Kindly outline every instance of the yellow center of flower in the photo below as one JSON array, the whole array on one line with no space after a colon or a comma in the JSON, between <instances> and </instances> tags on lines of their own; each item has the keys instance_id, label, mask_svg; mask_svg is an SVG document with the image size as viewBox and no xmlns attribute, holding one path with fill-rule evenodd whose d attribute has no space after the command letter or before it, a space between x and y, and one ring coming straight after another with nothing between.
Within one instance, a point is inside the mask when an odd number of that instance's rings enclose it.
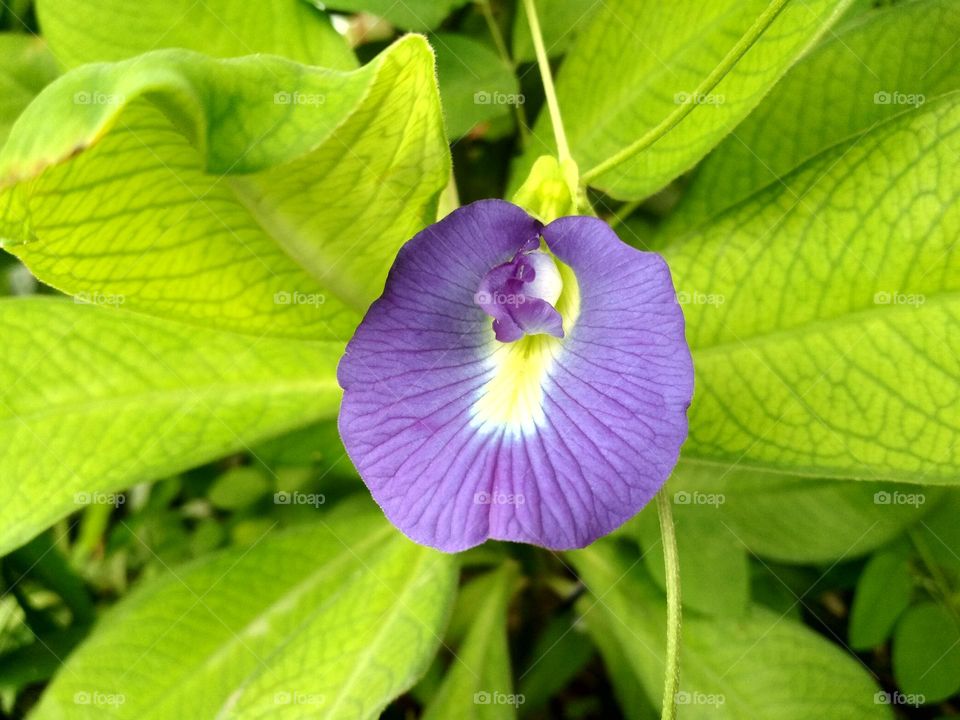
<instances>
[{"instance_id":1,"label":"yellow center of flower","mask_svg":"<svg viewBox=\"0 0 960 720\"><path fill-rule=\"evenodd\" d=\"M547 334L529 335L509 344L495 340L491 329L491 343L495 348L488 361L494 375L480 390L477 399L472 406L472 424L484 431L506 430L513 434L529 434L542 424L544 417L543 407L544 385L566 338L572 330L580 311L580 297L579 286L572 270L554 257L562 282L562 288L555 305L562 318L565 339L557 338Z\"/></svg>"}]
</instances>

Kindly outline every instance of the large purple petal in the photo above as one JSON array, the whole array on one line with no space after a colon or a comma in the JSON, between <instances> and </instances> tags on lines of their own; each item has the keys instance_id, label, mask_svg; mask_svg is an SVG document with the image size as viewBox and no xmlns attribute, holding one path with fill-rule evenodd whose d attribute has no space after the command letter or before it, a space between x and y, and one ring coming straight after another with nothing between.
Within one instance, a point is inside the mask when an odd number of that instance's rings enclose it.
<instances>
[{"instance_id":1,"label":"large purple petal","mask_svg":"<svg viewBox=\"0 0 960 720\"><path fill-rule=\"evenodd\" d=\"M463 207L414 237L399 253L381 298L368 310L339 367L339 380L345 391L339 423L343 440L362 477L390 520L414 540L448 551L463 550L491 538L532 543L558 549L580 547L620 526L650 500L670 473L686 434L686 412L693 390L692 362L683 335L683 319L666 265L660 257L626 247L602 221L581 217L563 218L544 228L516 206L500 201L483 201ZM511 346L495 340L489 317L474 299L487 273L533 243L541 231L552 252L574 272L579 288L579 312L562 340L538 335L550 348L544 355L542 378L523 406L524 423L499 423L479 409L504 372L503 353Z\"/></svg>"}]
</instances>

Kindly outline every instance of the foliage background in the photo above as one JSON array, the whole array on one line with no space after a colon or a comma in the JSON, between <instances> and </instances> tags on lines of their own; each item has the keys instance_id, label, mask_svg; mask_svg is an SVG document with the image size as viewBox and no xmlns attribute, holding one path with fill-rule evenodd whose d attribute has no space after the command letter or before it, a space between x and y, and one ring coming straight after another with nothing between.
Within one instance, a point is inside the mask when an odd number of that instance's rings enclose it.
<instances>
[{"instance_id":1,"label":"foliage background","mask_svg":"<svg viewBox=\"0 0 960 720\"><path fill-rule=\"evenodd\" d=\"M588 549L563 554L495 542L453 558L409 543L383 520L346 457L336 430L336 361L402 242L459 201L513 196L539 156L557 152L522 5L484 0L337 0L326 11L304 2L1 0L0 10L0 288L0 328L0 712L7 717L205 717L647 718L659 715L665 636L664 576L659 529L651 509ZM663 252L676 278L698 373L690 437L669 487L677 525L684 599L682 672L680 718L928 718L960 715L960 536L958 528L958 254L960 6L957 2L538 0L571 153L589 190L581 210L598 213L635 247Z\"/></svg>"}]
</instances>

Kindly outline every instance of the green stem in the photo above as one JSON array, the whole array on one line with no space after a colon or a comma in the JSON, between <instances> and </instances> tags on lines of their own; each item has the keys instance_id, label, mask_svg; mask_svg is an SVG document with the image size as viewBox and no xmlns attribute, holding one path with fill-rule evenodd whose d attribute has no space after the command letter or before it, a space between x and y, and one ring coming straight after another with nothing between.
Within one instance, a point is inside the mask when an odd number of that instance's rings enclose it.
<instances>
[{"instance_id":1,"label":"green stem","mask_svg":"<svg viewBox=\"0 0 960 720\"><path fill-rule=\"evenodd\" d=\"M512 68L516 71L516 64L512 58L506 44L500 28L493 14L489 0L477 0L495 45L501 58ZM526 117L523 105L519 103L512 103L513 109L519 129L521 148L526 147L529 137L529 133L526 121Z\"/></svg>"},{"instance_id":2,"label":"green stem","mask_svg":"<svg viewBox=\"0 0 960 720\"><path fill-rule=\"evenodd\" d=\"M691 95L694 99L709 94L725 77L770 26L790 0L773 0L767 8L714 69L700 84ZM680 105L662 121L633 143L582 174L582 182L587 185L601 175L611 170L654 144L688 115L696 106L696 102L688 102Z\"/></svg>"},{"instance_id":3,"label":"green stem","mask_svg":"<svg viewBox=\"0 0 960 720\"><path fill-rule=\"evenodd\" d=\"M617 210L615 214L610 217L607 222L610 227L614 229L621 224L636 210L640 207L644 200L638 200L626 203Z\"/></svg>"},{"instance_id":4,"label":"green stem","mask_svg":"<svg viewBox=\"0 0 960 720\"><path fill-rule=\"evenodd\" d=\"M950 583L940 565L936 560L926 541L915 527L908 530L908 534L923 563L926 567L943 604L954 619L960 622L960 610L957 606L954 594L951 589Z\"/></svg>"},{"instance_id":5,"label":"green stem","mask_svg":"<svg viewBox=\"0 0 960 720\"><path fill-rule=\"evenodd\" d=\"M676 720L676 696L678 691L680 671L681 590L680 589L680 571L674 524L669 497L665 487L657 495L657 506L663 546L667 597L667 635L664 689L661 720Z\"/></svg>"},{"instance_id":6,"label":"green stem","mask_svg":"<svg viewBox=\"0 0 960 720\"><path fill-rule=\"evenodd\" d=\"M558 153L558 158L561 164L572 159L565 133L548 58L544 44L534 0L524 0L524 7L527 15L546 99L556 141Z\"/></svg>"}]
</instances>

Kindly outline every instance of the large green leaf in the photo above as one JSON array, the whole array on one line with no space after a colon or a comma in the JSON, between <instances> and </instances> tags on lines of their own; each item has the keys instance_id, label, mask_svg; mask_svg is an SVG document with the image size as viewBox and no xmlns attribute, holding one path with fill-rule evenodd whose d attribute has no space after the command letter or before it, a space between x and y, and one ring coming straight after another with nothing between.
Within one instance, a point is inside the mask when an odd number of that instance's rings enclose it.
<instances>
[{"instance_id":1,"label":"large green leaf","mask_svg":"<svg viewBox=\"0 0 960 720\"><path fill-rule=\"evenodd\" d=\"M71 0L37 0L37 9L42 31L58 61L67 68L90 62L121 60L162 48L183 48L218 57L234 57L263 53L281 55L305 64L344 69L356 67L356 61L344 38L335 31L324 13L302 0L261 0L251 3L238 3L232 0L164 0L140 0L134 4L124 0L97 0L93 2L75 2Z\"/></svg>"},{"instance_id":2,"label":"large green leaf","mask_svg":"<svg viewBox=\"0 0 960 720\"><path fill-rule=\"evenodd\" d=\"M551 57L564 54L578 34L588 26L591 15L604 4L591 0L535 0L546 52ZM511 35L513 59L517 62L533 62L536 57L527 15L522 6L522 2L518 2L514 18Z\"/></svg>"},{"instance_id":3,"label":"large green leaf","mask_svg":"<svg viewBox=\"0 0 960 720\"><path fill-rule=\"evenodd\" d=\"M684 491L679 491L672 494L677 547L681 571L681 596L684 607L709 615L741 616L748 605L750 584L748 556L740 539L725 523L716 504L696 501L703 496ZM649 574L662 589L666 588L665 570L660 525L656 508L649 504L636 519L637 535L643 550L643 560Z\"/></svg>"},{"instance_id":4,"label":"large green leaf","mask_svg":"<svg viewBox=\"0 0 960 720\"><path fill-rule=\"evenodd\" d=\"M0 148L4 143L14 122L19 115L42 89L58 75L56 65L43 40L29 34L0 33Z\"/></svg>"},{"instance_id":5,"label":"large green leaf","mask_svg":"<svg viewBox=\"0 0 960 720\"><path fill-rule=\"evenodd\" d=\"M436 28L452 10L466 4L468 0L332 0L328 2L323 2L324 6L338 10L354 12L367 12L387 20L400 28L423 31Z\"/></svg>"},{"instance_id":6,"label":"large green leaf","mask_svg":"<svg viewBox=\"0 0 960 720\"><path fill-rule=\"evenodd\" d=\"M951 94L890 120L852 143L826 151L792 175L721 216L708 230L681 237L663 251L675 276L694 356L697 380L685 452L686 458L812 476L953 484L960 475L960 448L954 440L960 427L960 348L955 327L960 309L960 255L954 249L960 226L960 94Z\"/></svg>"},{"instance_id":7,"label":"large green leaf","mask_svg":"<svg viewBox=\"0 0 960 720\"><path fill-rule=\"evenodd\" d=\"M685 500L687 506L716 509L717 521L725 531L755 554L772 560L791 563L828 563L861 556L885 544L922 520L944 494L941 488L920 489L910 485L875 482L854 483L715 466L680 463L671 480L670 491L675 499Z\"/></svg>"},{"instance_id":8,"label":"large green leaf","mask_svg":"<svg viewBox=\"0 0 960 720\"><path fill-rule=\"evenodd\" d=\"M898 622L894 638L892 662L895 677L906 696L919 696L917 704L940 702L960 691L960 622L952 612L942 605L932 602L924 602L911 607Z\"/></svg>"},{"instance_id":9,"label":"large green leaf","mask_svg":"<svg viewBox=\"0 0 960 720\"><path fill-rule=\"evenodd\" d=\"M111 492L239 450L251 442L336 412L340 392L333 376L341 344L282 341L209 331L140 315L53 299L20 299L0 302L4 349L0 362L0 515L0 555L26 541L58 519Z\"/></svg>"},{"instance_id":10,"label":"large green leaf","mask_svg":"<svg viewBox=\"0 0 960 720\"><path fill-rule=\"evenodd\" d=\"M44 695L34 718L134 718L138 720L195 718L340 718L351 720L376 717L389 701L409 688L424 670L438 645L455 587L455 558L409 542L393 529L371 502L338 507L326 520L289 530L269 532L249 549L228 551L168 573L134 592L111 611L70 659Z\"/></svg>"},{"instance_id":11,"label":"large green leaf","mask_svg":"<svg viewBox=\"0 0 960 720\"><path fill-rule=\"evenodd\" d=\"M127 308L242 332L296 337L348 339L367 304L381 292L386 273L399 246L435 217L437 197L446 184L450 165L430 49L423 37L409 35L363 68L349 73L306 67L268 56L218 61L183 51L159 51L126 62L80 67L53 83L26 111L0 157L0 233L5 248L19 256L40 279L68 293L124 295Z\"/></svg>"},{"instance_id":12,"label":"large green leaf","mask_svg":"<svg viewBox=\"0 0 960 720\"><path fill-rule=\"evenodd\" d=\"M507 637L507 612L510 600L516 588L518 576L516 565L507 563L491 573L476 579L471 584L482 586L482 604L466 608L473 620L461 645L456 651L451 665L443 682L424 711L423 720L446 720L451 717L466 720L497 720L515 718L520 699L513 691Z\"/></svg>"},{"instance_id":13,"label":"large green leaf","mask_svg":"<svg viewBox=\"0 0 960 720\"><path fill-rule=\"evenodd\" d=\"M891 548L877 553L871 557L858 581L850 613L849 638L851 647L863 651L882 645L889 637L898 619L910 604L914 588L914 581L910 570L908 548L907 544L898 544Z\"/></svg>"},{"instance_id":14,"label":"large green leaf","mask_svg":"<svg viewBox=\"0 0 960 720\"><path fill-rule=\"evenodd\" d=\"M566 56L557 80L557 95L572 154L582 170L585 181L619 199L645 198L694 165L756 106L792 63L833 23L850 0L724 0L708 3L686 0L665 3L654 0L609 0L598 10ZM522 179L537 155L544 153L543 142L535 145L519 164L515 176ZM534 132L544 143L551 136L549 118L542 112Z\"/></svg>"},{"instance_id":15,"label":"large green leaf","mask_svg":"<svg viewBox=\"0 0 960 720\"><path fill-rule=\"evenodd\" d=\"M826 40L792 69L753 113L707 157L685 195L681 210L671 217L674 226L688 227L716 215L784 175L829 146L856 137L883 120L945 92L960 88L960 75L955 71L960 59L960 6L952 0L916 0L862 16Z\"/></svg>"},{"instance_id":16,"label":"large green leaf","mask_svg":"<svg viewBox=\"0 0 960 720\"><path fill-rule=\"evenodd\" d=\"M676 697L684 720L709 719L802 720L826 716L834 720L861 720L891 717L887 706L875 704L876 685L855 659L800 624L756 605L742 618L705 617L689 614L683 617L680 690ZM592 595L579 605L589 627L592 614L606 615L607 625L619 639L623 655L649 696L660 702L663 684L666 611L663 597L643 571L638 557L607 539L569 555Z\"/></svg>"},{"instance_id":17,"label":"large green leaf","mask_svg":"<svg viewBox=\"0 0 960 720\"><path fill-rule=\"evenodd\" d=\"M457 138L466 134L478 123L510 114L513 104L523 104L524 97L519 93L519 84L512 67L502 59L492 48L467 36L451 33L442 33L432 37L437 59L438 78L448 132L451 138Z\"/></svg>"}]
</instances>

